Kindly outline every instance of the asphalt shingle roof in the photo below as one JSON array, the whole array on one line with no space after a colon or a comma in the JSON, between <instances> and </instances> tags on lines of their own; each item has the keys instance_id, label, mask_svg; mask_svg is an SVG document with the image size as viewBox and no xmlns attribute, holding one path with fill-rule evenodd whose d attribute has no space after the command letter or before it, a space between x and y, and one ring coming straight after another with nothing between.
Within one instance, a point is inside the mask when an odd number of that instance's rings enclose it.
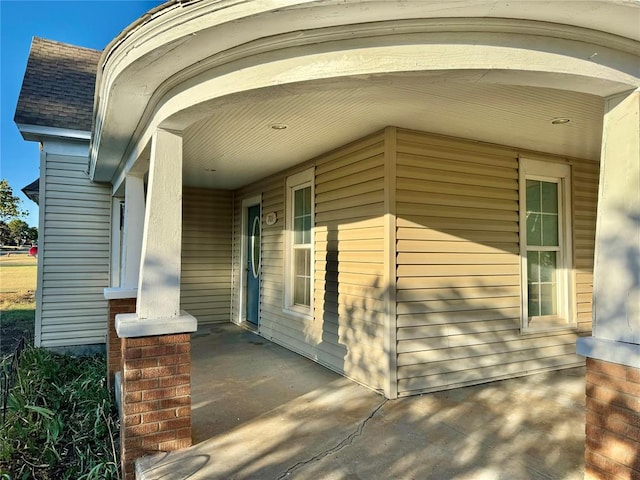
<instances>
[{"instance_id":1,"label":"asphalt shingle roof","mask_svg":"<svg viewBox=\"0 0 640 480\"><path fill-rule=\"evenodd\" d=\"M36 126L53 127L76 130L90 131L92 126L93 101L97 67L101 51L76 46L37 37L33 37L31 48L14 118L15 123Z\"/></svg>"}]
</instances>

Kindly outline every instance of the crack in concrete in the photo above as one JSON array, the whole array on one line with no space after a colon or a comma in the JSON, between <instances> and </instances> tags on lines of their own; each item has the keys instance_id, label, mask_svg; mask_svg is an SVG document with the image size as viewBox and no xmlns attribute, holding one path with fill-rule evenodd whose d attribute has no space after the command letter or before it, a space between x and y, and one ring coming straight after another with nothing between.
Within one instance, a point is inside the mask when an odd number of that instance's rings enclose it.
<instances>
[{"instance_id":1,"label":"crack in concrete","mask_svg":"<svg viewBox=\"0 0 640 480\"><path fill-rule=\"evenodd\" d=\"M277 478L277 480L282 480L298 470L313 462L318 461L330 455L332 455L349 446L350 446L355 438L361 435L366 425L389 400L385 399L360 423L358 427L345 438L333 447L317 454L309 459L297 463L288 469Z\"/></svg>"}]
</instances>

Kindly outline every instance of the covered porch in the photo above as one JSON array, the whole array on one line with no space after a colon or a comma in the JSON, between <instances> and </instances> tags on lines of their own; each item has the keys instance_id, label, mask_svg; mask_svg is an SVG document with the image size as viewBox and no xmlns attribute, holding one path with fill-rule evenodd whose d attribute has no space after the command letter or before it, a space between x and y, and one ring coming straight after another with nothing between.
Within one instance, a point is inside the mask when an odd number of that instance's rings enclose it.
<instances>
[{"instance_id":1,"label":"covered porch","mask_svg":"<svg viewBox=\"0 0 640 480\"><path fill-rule=\"evenodd\" d=\"M192 336L192 414L193 446L185 450L145 457L137 462L138 478L148 480L165 478L188 479L374 478L582 479L584 470L584 367L395 400L389 400L265 339L234 325L226 324L202 328Z\"/></svg>"},{"instance_id":2,"label":"covered porch","mask_svg":"<svg viewBox=\"0 0 640 480\"><path fill-rule=\"evenodd\" d=\"M534 477L569 478L582 472L565 466L568 437L582 431L582 421L565 431L566 405L547 405L529 427L528 416L564 388L567 373L542 373L537 388L522 380L512 388L474 387L452 392L453 388L583 364L575 354L576 340L590 333L593 315L603 338L578 344L582 355L637 368L637 352L636 297L622 298L637 287L637 265L628 266L620 254L635 258L638 196L638 83L636 38L612 21L604 30L590 17L575 18L569 10L535 18L523 3L502 13L448 12L426 17L417 2L399 16L391 2L368 2L369 10L321 1L271 11L257 2L244 4L229 18L212 2L200 10L165 11L137 26L110 49L99 84L89 170L92 181L111 183L113 200L111 253L110 326L122 377L123 469L131 479L134 460L149 453L187 448L213 447L185 461L188 468L223 477L284 477L301 467L310 470L342 454L341 444L365 422L373 433L376 419L382 422L361 453L342 463L367 470L366 476L492 477ZM252 290L259 334L372 388L371 392L323 370L318 384L278 371L248 380L272 365L268 358L247 362L246 350L277 348L256 337L228 367L215 345L204 348L207 380L198 381L199 337L190 337L195 330L237 328L207 325L219 321L250 322L248 291ZM245 428L227 411L225 424L208 421L220 390L233 391L227 404L241 407L236 419L258 407L250 417L265 424ZM528 215L550 221L549 237L536 238ZM545 200L529 200L528 181L554 192ZM157 20L176 27L194 34L183 37L153 29ZM598 397L591 410L598 411L609 396L590 388ZM374 389L389 399L412 394L420 397L398 403L375 395ZM622 282L609 282L619 267L629 274ZM293 423L275 436L270 422ZM245 368L220 382L213 372L230 372ZM170 454L167 461L176 466L182 454ZM247 430L249 440L228 437ZM394 404L410 409L395 417ZM434 438L433 455L422 458ZM615 300L592 306L596 297ZM226 278L214 286L204 278ZM606 238L615 231L616 248ZM581 458L583 436L575 444ZM261 263L253 263L257 244ZM541 258L549 258L544 276ZM250 289L250 271L258 279Z\"/></svg>"}]
</instances>

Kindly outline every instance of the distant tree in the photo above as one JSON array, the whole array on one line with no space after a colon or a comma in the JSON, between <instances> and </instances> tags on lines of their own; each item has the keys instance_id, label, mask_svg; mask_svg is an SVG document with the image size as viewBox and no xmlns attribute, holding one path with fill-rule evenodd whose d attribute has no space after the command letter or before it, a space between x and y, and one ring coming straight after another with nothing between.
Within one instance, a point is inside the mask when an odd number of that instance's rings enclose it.
<instances>
[{"instance_id":1,"label":"distant tree","mask_svg":"<svg viewBox=\"0 0 640 480\"><path fill-rule=\"evenodd\" d=\"M9 243L11 239L10 232L9 228L6 222L2 221L0 221L0 245L4 245Z\"/></svg>"},{"instance_id":2,"label":"distant tree","mask_svg":"<svg viewBox=\"0 0 640 480\"><path fill-rule=\"evenodd\" d=\"M0 221L6 221L12 218L25 216L27 212L21 209L22 200L14 195L11 187L6 179L0 179Z\"/></svg>"},{"instance_id":3,"label":"distant tree","mask_svg":"<svg viewBox=\"0 0 640 480\"><path fill-rule=\"evenodd\" d=\"M28 227L25 232L25 241L28 243L36 243L38 239L38 228L36 227Z\"/></svg>"},{"instance_id":4,"label":"distant tree","mask_svg":"<svg viewBox=\"0 0 640 480\"><path fill-rule=\"evenodd\" d=\"M18 219L13 219L7 223L10 234L10 240L17 245L21 245L28 241L27 239L31 234L29 225L25 221Z\"/></svg>"}]
</instances>

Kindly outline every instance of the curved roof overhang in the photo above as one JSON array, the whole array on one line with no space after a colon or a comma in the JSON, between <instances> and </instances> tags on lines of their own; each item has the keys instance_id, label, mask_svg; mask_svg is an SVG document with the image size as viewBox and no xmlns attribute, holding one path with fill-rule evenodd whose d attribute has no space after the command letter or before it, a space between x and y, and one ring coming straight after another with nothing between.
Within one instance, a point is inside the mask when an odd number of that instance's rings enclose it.
<instances>
[{"instance_id":1,"label":"curved roof overhang","mask_svg":"<svg viewBox=\"0 0 640 480\"><path fill-rule=\"evenodd\" d=\"M517 85L558 89L606 97L640 87L640 9L626 1L586 1L577 11L567 2L524 1L507 3L490 0L444 1L300 1L226 1L169 2L150 12L108 46L99 65L89 172L94 180L114 182L119 171L139 157L157 127L182 130L238 96L263 98L289 90L343 88L351 82L393 75L415 74L474 83Z\"/></svg>"}]
</instances>

